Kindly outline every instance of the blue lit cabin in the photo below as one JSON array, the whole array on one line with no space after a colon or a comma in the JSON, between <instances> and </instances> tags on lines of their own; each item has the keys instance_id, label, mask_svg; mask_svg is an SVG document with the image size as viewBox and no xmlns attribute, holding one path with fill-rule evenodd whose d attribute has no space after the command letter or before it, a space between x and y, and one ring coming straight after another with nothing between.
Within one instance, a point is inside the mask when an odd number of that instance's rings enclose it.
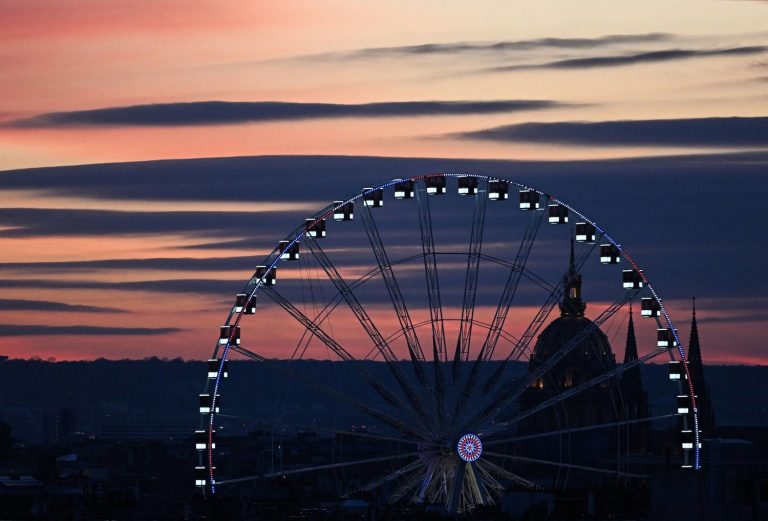
<instances>
[{"instance_id":1,"label":"blue lit cabin","mask_svg":"<svg viewBox=\"0 0 768 521\"><path fill-rule=\"evenodd\" d=\"M669 349L677 346L677 342L673 333L671 329L665 328L657 329L657 344L660 349Z\"/></svg>"},{"instance_id":2,"label":"blue lit cabin","mask_svg":"<svg viewBox=\"0 0 768 521\"><path fill-rule=\"evenodd\" d=\"M575 239L577 242L594 243L596 239L596 230L595 226L589 223L581 222L576 223L575 235Z\"/></svg>"},{"instance_id":3,"label":"blue lit cabin","mask_svg":"<svg viewBox=\"0 0 768 521\"><path fill-rule=\"evenodd\" d=\"M314 238L322 238L326 237L326 219L314 219L310 218L305 220L305 230L307 235Z\"/></svg>"},{"instance_id":4,"label":"blue lit cabin","mask_svg":"<svg viewBox=\"0 0 768 521\"><path fill-rule=\"evenodd\" d=\"M215 379L218 374L220 359L215 358L207 360L208 378L211 379ZM228 378L228 374L229 360L225 360L222 369L222 378Z\"/></svg>"},{"instance_id":5,"label":"blue lit cabin","mask_svg":"<svg viewBox=\"0 0 768 521\"><path fill-rule=\"evenodd\" d=\"M196 430L194 436L195 446L196 450L200 451L204 451L208 449L209 435L209 431L205 430ZM215 431L213 431L210 436L211 442L211 448L214 449L216 448L215 439Z\"/></svg>"},{"instance_id":6,"label":"blue lit cabin","mask_svg":"<svg viewBox=\"0 0 768 521\"><path fill-rule=\"evenodd\" d=\"M212 409L212 398L210 394L199 394L199 409L201 414L210 414ZM215 404L215 413L217 414L220 412L221 398L217 393Z\"/></svg>"},{"instance_id":7,"label":"blue lit cabin","mask_svg":"<svg viewBox=\"0 0 768 521\"><path fill-rule=\"evenodd\" d=\"M383 207L383 189L374 189L369 187L363 189L363 202L365 206L372 207Z\"/></svg>"},{"instance_id":8,"label":"blue lit cabin","mask_svg":"<svg viewBox=\"0 0 768 521\"><path fill-rule=\"evenodd\" d=\"M286 240L282 240L284 241L279 241L278 250L280 255L280 259L284 260L293 261L299 259L300 251L300 246L298 241L293 242Z\"/></svg>"},{"instance_id":9,"label":"blue lit cabin","mask_svg":"<svg viewBox=\"0 0 768 521\"><path fill-rule=\"evenodd\" d=\"M549 214L549 224L564 224L568 222L568 208L560 204L551 204L548 206Z\"/></svg>"},{"instance_id":10,"label":"blue lit cabin","mask_svg":"<svg viewBox=\"0 0 768 521\"><path fill-rule=\"evenodd\" d=\"M509 185L507 181L495 179L491 179L488 183L488 198L491 200L507 200L508 198Z\"/></svg>"},{"instance_id":11,"label":"blue lit cabin","mask_svg":"<svg viewBox=\"0 0 768 521\"><path fill-rule=\"evenodd\" d=\"M691 401L689 395L677 395L677 414L688 414L691 409Z\"/></svg>"},{"instance_id":12,"label":"blue lit cabin","mask_svg":"<svg viewBox=\"0 0 768 521\"><path fill-rule=\"evenodd\" d=\"M681 445L683 450L692 450L696 444L699 449L703 446L701 444L700 437L701 431L699 431L699 439L698 444L694 431L686 429L681 431Z\"/></svg>"},{"instance_id":13,"label":"blue lit cabin","mask_svg":"<svg viewBox=\"0 0 768 521\"><path fill-rule=\"evenodd\" d=\"M229 341L230 345L240 345L240 326L224 325L220 327L219 345L226 345Z\"/></svg>"},{"instance_id":14,"label":"blue lit cabin","mask_svg":"<svg viewBox=\"0 0 768 521\"><path fill-rule=\"evenodd\" d=\"M410 199L414 197L415 183L413 180L406 180L398 182L394 185L394 198L399 199Z\"/></svg>"},{"instance_id":15,"label":"blue lit cabin","mask_svg":"<svg viewBox=\"0 0 768 521\"><path fill-rule=\"evenodd\" d=\"M628 290L633 289L638 289L643 287L644 285L642 270L626 269L628 270L622 270L622 278L623 288Z\"/></svg>"},{"instance_id":16,"label":"blue lit cabin","mask_svg":"<svg viewBox=\"0 0 768 521\"><path fill-rule=\"evenodd\" d=\"M669 362L669 379L674 381L686 379L686 375L683 369L683 365L681 361L674 360Z\"/></svg>"},{"instance_id":17,"label":"blue lit cabin","mask_svg":"<svg viewBox=\"0 0 768 521\"><path fill-rule=\"evenodd\" d=\"M659 302L655 298L651 297L642 297L641 300L641 316L649 318L655 317L659 317L661 314L661 310Z\"/></svg>"},{"instance_id":18,"label":"blue lit cabin","mask_svg":"<svg viewBox=\"0 0 768 521\"><path fill-rule=\"evenodd\" d=\"M334 220L339 221L348 221L353 220L354 216L354 203L351 201L345 203L344 201L334 201L333 204L334 209L333 216Z\"/></svg>"},{"instance_id":19,"label":"blue lit cabin","mask_svg":"<svg viewBox=\"0 0 768 521\"><path fill-rule=\"evenodd\" d=\"M261 281L262 284L271 286L276 284L276 280L277 268L273 268L267 272L267 266L261 265L256 267L256 271L254 277L257 281Z\"/></svg>"},{"instance_id":20,"label":"blue lit cabin","mask_svg":"<svg viewBox=\"0 0 768 521\"><path fill-rule=\"evenodd\" d=\"M519 204L521 210L537 210L541 209L540 202L540 194L534 190L519 190Z\"/></svg>"},{"instance_id":21,"label":"blue lit cabin","mask_svg":"<svg viewBox=\"0 0 768 521\"><path fill-rule=\"evenodd\" d=\"M440 195L446 193L446 179L444 175L436 175L434 176L426 177L425 179L426 193L429 195Z\"/></svg>"},{"instance_id":22,"label":"blue lit cabin","mask_svg":"<svg viewBox=\"0 0 768 521\"><path fill-rule=\"evenodd\" d=\"M600 262L603 264L616 264L620 262L621 254L617 246L613 244L600 244Z\"/></svg>"},{"instance_id":23,"label":"blue lit cabin","mask_svg":"<svg viewBox=\"0 0 768 521\"><path fill-rule=\"evenodd\" d=\"M236 294L236 301L233 309L234 313L242 313L248 315L255 314L256 310L256 295L251 296L247 294Z\"/></svg>"},{"instance_id":24,"label":"blue lit cabin","mask_svg":"<svg viewBox=\"0 0 768 521\"><path fill-rule=\"evenodd\" d=\"M458 195L473 195L477 194L478 190L478 178L471 176L460 176L457 178L458 188Z\"/></svg>"}]
</instances>

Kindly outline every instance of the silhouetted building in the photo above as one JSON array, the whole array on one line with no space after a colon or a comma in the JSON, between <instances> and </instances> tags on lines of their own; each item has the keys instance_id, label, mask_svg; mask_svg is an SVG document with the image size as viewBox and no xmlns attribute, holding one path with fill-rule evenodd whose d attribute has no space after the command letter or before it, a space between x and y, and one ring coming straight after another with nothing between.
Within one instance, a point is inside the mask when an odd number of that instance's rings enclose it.
<instances>
[{"instance_id":1,"label":"silhouetted building","mask_svg":"<svg viewBox=\"0 0 768 521\"><path fill-rule=\"evenodd\" d=\"M710 390L705 380L702 356L701 351L696 316L695 298L694 297L692 312L691 330L687 357L689 365L689 369L694 389L697 396L696 401L698 412L699 430L701 430L704 437L711 437L714 433L716 425Z\"/></svg>"},{"instance_id":2,"label":"silhouetted building","mask_svg":"<svg viewBox=\"0 0 768 521\"><path fill-rule=\"evenodd\" d=\"M523 412L561 393L595 378L615 368L615 358L607 336L585 316L586 305L582 298L582 275L576 271L572 239L569 268L564 277L564 292L560 306L560 317L551 322L540 334L529 361L529 373L534 372L556 353L567 347L571 341L587 329L592 330L541 378L537 379L521 396L520 405ZM616 379L610 379L592 386L564 400L555 407L549 407L525 419L520 425L520 433L559 431L575 428L615 422L624 416L618 386ZM607 450L615 450L615 429L599 429L569 436L567 447L549 441L526 444L526 449L540 457L593 462L606 455Z\"/></svg>"},{"instance_id":3,"label":"silhouetted building","mask_svg":"<svg viewBox=\"0 0 768 521\"><path fill-rule=\"evenodd\" d=\"M620 383L624 412L624 419L631 421L649 417L647 392L643 388L640 363L626 370L622 374ZM628 451L635 453L648 451L648 423L638 423L633 425L631 429L627 429L629 433L628 446ZM625 351L623 363L628 364L638 359L638 353L634 325L632 307L630 307L629 319Z\"/></svg>"}]
</instances>

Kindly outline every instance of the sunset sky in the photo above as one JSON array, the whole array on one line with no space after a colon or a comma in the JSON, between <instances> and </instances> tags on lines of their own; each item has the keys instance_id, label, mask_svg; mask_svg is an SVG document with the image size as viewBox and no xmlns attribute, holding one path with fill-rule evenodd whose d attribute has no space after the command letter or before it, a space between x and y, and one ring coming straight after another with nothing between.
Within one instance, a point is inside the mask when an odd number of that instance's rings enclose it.
<instances>
[{"instance_id":1,"label":"sunset sky","mask_svg":"<svg viewBox=\"0 0 768 521\"><path fill-rule=\"evenodd\" d=\"M276 242L326 204L392 178L442 171L496 175L534 185L571 203L607 228L634 254L669 306L687 341L691 296L696 295L703 354L708 362L768 364L766 332L768 149L768 1L583 1L353 1L69 0L0 0L0 355L68 359L166 357L207 358L233 297ZM279 357L279 346L269 345L267 354Z\"/></svg>"}]
</instances>

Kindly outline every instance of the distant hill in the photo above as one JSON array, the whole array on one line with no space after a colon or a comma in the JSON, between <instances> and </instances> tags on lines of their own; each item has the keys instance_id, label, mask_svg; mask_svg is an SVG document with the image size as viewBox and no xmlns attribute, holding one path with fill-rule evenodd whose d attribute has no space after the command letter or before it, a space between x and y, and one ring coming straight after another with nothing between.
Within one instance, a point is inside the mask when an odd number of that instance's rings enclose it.
<instances>
[{"instance_id":1,"label":"distant hill","mask_svg":"<svg viewBox=\"0 0 768 521\"><path fill-rule=\"evenodd\" d=\"M65 410L70 429L98 434L105 425L135 425L160 428L170 426L192 430L199 424L197 396L204 388L206 373L205 363L152 359L141 360L70 362L52 362L32 360L0 360L0 419L11 425L15 439L36 442L49 435L51 419ZM327 422L346 426L365 422L368 418L352 406L339 403L326 392L286 376L291 373L302 374L302 378L333 387L357 400L385 409L382 400L348 363L311 361L261 363L249 362L232 362L230 376L222 390L222 421L236 428L248 430L269 424L278 413L288 421L309 425ZM708 366L706 377L712 393L718 425L768 426L768 366ZM675 391L667 379L665 366L645 366L643 370L643 378L655 415L672 409ZM384 363L368 362L365 368L373 378L387 386L395 385ZM508 378L525 373L525 363L509 365Z\"/></svg>"}]
</instances>

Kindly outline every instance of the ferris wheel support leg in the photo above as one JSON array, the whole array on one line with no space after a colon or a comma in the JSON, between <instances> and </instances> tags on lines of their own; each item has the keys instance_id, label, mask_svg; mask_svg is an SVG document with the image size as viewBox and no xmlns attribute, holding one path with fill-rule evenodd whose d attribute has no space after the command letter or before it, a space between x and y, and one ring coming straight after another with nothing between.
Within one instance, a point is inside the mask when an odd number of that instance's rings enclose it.
<instances>
[{"instance_id":1,"label":"ferris wheel support leg","mask_svg":"<svg viewBox=\"0 0 768 521\"><path fill-rule=\"evenodd\" d=\"M453 516L457 514L464 483L465 472L467 463L460 459L455 470L448 496L448 500L446 504L446 514Z\"/></svg>"}]
</instances>

